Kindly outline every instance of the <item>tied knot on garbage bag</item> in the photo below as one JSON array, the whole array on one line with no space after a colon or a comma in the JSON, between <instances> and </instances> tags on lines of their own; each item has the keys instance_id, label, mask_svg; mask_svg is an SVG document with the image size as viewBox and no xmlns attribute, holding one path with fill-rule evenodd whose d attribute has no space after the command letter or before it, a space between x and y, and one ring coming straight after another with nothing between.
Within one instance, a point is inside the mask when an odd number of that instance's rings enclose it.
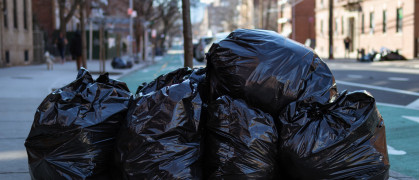
<instances>
[{"instance_id":1,"label":"tied knot on garbage bag","mask_svg":"<svg viewBox=\"0 0 419 180\"><path fill-rule=\"evenodd\" d=\"M214 102L209 105L209 111L210 117L206 124L207 131L206 144L206 160L204 165L207 172L206 178L211 179L230 179L234 178L241 179L273 179L277 178L277 158L278 134L272 117L268 114L261 111L261 110L249 107L243 100L234 100L228 96L221 96Z\"/></svg>"},{"instance_id":2,"label":"tied knot on garbage bag","mask_svg":"<svg viewBox=\"0 0 419 180\"><path fill-rule=\"evenodd\" d=\"M389 161L386 146L384 122L376 107L374 98L368 93L364 91L359 91L348 93L345 91L333 102L325 104L321 108L307 104L303 105L296 103L291 103L286 109L286 113L279 115L280 125L280 135L281 139L280 148L281 158L280 162L283 171L288 173L291 177L299 179L346 179L350 178L361 179L384 179L388 178Z\"/></svg>"},{"instance_id":3,"label":"tied knot on garbage bag","mask_svg":"<svg viewBox=\"0 0 419 180\"><path fill-rule=\"evenodd\" d=\"M85 179L90 178L107 179L111 179L111 169L113 162L112 155L116 137L121 123L125 118L128 105L131 95L125 83L110 79L107 74L102 75L95 81L87 70L81 69L75 81L49 94L39 106L35 114L34 121L30 132L25 142L29 160L29 168L32 179Z\"/></svg>"},{"instance_id":4,"label":"tied knot on garbage bag","mask_svg":"<svg viewBox=\"0 0 419 180\"><path fill-rule=\"evenodd\" d=\"M212 46L207 54L208 80L210 84L211 99L214 100L222 95L228 95L234 98L240 98L252 105L276 116L285 106L294 101L305 101L309 103L315 102L322 103L328 102L337 92L333 75L325 63L310 49L303 46L272 31L239 29L232 32L227 38Z\"/></svg>"},{"instance_id":5,"label":"tied knot on garbage bag","mask_svg":"<svg viewBox=\"0 0 419 180\"><path fill-rule=\"evenodd\" d=\"M201 179L201 161L200 154L202 154L200 146L202 138L201 121L202 103L201 94L198 86L205 78L205 73L204 69L196 69L182 68L175 71L159 77L152 82L141 87L128 111L127 122L122 129L118 139L116 155L119 167L122 169L122 177L126 179Z\"/></svg>"}]
</instances>

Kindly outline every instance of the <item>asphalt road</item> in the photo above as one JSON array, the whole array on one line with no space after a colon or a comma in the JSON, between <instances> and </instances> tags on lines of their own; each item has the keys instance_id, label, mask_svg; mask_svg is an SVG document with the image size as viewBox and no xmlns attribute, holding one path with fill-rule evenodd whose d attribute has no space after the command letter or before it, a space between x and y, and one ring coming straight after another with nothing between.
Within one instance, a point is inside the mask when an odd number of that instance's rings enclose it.
<instances>
[{"instance_id":1,"label":"asphalt road","mask_svg":"<svg viewBox=\"0 0 419 180\"><path fill-rule=\"evenodd\" d=\"M409 106L413 103L417 103L416 100L419 99L419 75L417 74L379 71L381 70L376 67L370 67L374 70L352 70L336 69L332 69L334 75L337 82L338 87L339 91L345 90L353 91L361 88L366 90L372 93L376 99L377 102L393 104L405 106Z\"/></svg>"}]
</instances>

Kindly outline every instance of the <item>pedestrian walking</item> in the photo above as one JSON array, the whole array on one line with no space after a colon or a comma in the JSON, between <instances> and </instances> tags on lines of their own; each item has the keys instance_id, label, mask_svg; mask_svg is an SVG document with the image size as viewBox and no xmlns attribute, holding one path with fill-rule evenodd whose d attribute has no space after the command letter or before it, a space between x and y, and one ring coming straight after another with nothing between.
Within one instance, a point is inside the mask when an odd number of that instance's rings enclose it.
<instances>
[{"instance_id":1,"label":"pedestrian walking","mask_svg":"<svg viewBox=\"0 0 419 180\"><path fill-rule=\"evenodd\" d=\"M349 58L349 54L350 48L351 39L348 37L347 36L344 40L345 50L345 58Z\"/></svg>"},{"instance_id":2,"label":"pedestrian walking","mask_svg":"<svg viewBox=\"0 0 419 180\"><path fill-rule=\"evenodd\" d=\"M68 42L63 33L61 31L59 34L59 37L57 38L55 43L59 52L61 59L61 63L64 64L65 62L65 49Z\"/></svg>"},{"instance_id":3,"label":"pedestrian walking","mask_svg":"<svg viewBox=\"0 0 419 180\"><path fill-rule=\"evenodd\" d=\"M70 52L72 55L72 56L76 61L77 66L77 70L78 70L82 67L85 67L86 69L86 62L82 60L82 45L81 34L79 30L77 30L74 35L72 39L71 38L70 48Z\"/></svg>"}]
</instances>

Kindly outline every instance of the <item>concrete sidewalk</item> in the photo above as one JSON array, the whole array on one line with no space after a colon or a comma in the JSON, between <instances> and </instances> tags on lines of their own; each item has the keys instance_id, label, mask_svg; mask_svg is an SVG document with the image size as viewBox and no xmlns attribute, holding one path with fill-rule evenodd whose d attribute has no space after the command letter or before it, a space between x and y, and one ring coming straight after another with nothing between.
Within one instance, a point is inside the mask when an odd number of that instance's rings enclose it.
<instances>
[{"instance_id":1,"label":"concrete sidewalk","mask_svg":"<svg viewBox=\"0 0 419 180\"><path fill-rule=\"evenodd\" d=\"M358 61L355 59L335 59L331 60L327 59L323 59L331 69L332 67L337 66L342 67L342 65L350 64L352 68L356 68L361 69L365 68L367 66L378 67L386 70L391 72L395 72L410 73L419 74L419 59L406 60L388 61L378 61L366 62Z\"/></svg>"},{"instance_id":2,"label":"concrete sidewalk","mask_svg":"<svg viewBox=\"0 0 419 180\"><path fill-rule=\"evenodd\" d=\"M27 156L24 144L25 139L29 133L33 120L36 109L45 97L54 89L59 88L75 80L78 72L74 60L63 64L54 64L53 70L48 71L45 64L4 68L0 68L0 160L0 180L22 180L29 179ZM151 63L143 62L139 64L135 64L133 68L120 70L113 69L110 64L111 60L107 60L105 70L110 73L111 79L116 79L128 73L146 66ZM87 61L87 68L92 74L94 78L98 77L99 67L99 60Z\"/></svg>"}]
</instances>

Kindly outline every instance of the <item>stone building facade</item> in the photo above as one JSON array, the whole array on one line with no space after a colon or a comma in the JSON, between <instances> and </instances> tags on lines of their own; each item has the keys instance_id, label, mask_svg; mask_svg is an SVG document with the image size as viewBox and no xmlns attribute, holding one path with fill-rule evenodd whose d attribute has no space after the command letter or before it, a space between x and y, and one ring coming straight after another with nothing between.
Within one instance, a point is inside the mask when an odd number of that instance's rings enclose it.
<instances>
[{"instance_id":1,"label":"stone building facade","mask_svg":"<svg viewBox=\"0 0 419 180\"><path fill-rule=\"evenodd\" d=\"M1 54L0 59L0 67L5 67L10 66L31 64L33 60L33 40L32 19L31 0L1 0L0 4L2 13L0 13L0 27L0 50Z\"/></svg>"},{"instance_id":2,"label":"stone building facade","mask_svg":"<svg viewBox=\"0 0 419 180\"><path fill-rule=\"evenodd\" d=\"M397 50L404 56L409 59L418 57L419 25L419 0L334 0L333 27L333 44L334 42L333 53L335 58L344 57L345 47L343 42L344 38L349 37L352 43L350 45L351 58L356 58L358 50L364 49L366 53L374 50L379 52L383 47L392 50ZM316 39L317 43L316 50L319 55L323 57L327 57L329 48L328 41L328 31L329 13L328 4L329 0L316 0Z\"/></svg>"}]
</instances>

